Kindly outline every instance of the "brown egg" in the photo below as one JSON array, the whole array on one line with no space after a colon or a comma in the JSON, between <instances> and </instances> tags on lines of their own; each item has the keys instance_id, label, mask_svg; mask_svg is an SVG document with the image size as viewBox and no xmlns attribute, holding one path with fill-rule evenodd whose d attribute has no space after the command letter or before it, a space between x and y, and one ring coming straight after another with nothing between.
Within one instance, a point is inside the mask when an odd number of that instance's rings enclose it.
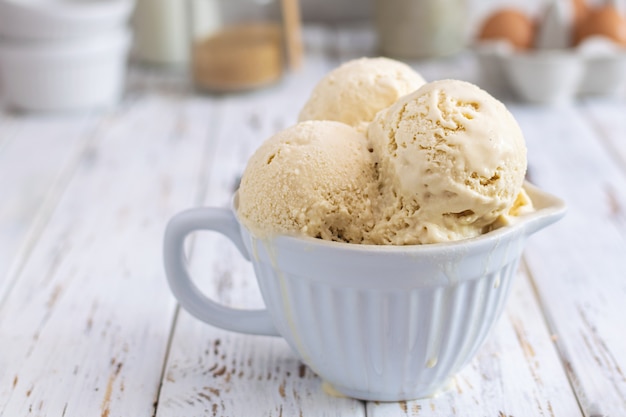
<instances>
[{"instance_id":1,"label":"brown egg","mask_svg":"<svg viewBox=\"0 0 626 417\"><path fill-rule=\"evenodd\" d=\"M626 18L620 14L614 6L608 5L590 10L588 15L577 27L575 39L577 45L589 36L603 36L608 38L621 45L626 46Z\"/></svg>"},{"instance_id":2,"label":"brown egg","mask_svg":"<svg viewBox=\"0 0 626 417\"><path fill-rule=\"evenodd\" d=\"M573 17L575 26L581 22L585 20L589 12L589 8L585 0L572 0Z\"/></svg>"},{"instance_id":3,"label":"brown egg","mask_svg":"<svg viewBox=\"0 0 626 417\"><path fill-rule=\"evenodd\" d=\"M517 49L528 49L533 45L534 25L533 21L523 13L517 10L511 9L502 9L489 16L483 24L478 37L482 40L491 40L504 39L510 41Z\"/></svg>"}]
</instances>

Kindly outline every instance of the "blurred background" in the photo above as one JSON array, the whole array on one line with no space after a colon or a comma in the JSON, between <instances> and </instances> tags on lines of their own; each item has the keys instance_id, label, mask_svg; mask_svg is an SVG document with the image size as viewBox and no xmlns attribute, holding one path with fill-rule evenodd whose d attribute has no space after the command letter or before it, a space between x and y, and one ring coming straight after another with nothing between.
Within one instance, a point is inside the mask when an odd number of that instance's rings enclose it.
<instances>
[{"instance_id":1,"label":"blurred background","mask_svg":"<svg viewBox=\"0 0 626 417\"><path fill-rule=\"evenodd\" d=\"M331 22L360 21L373 21L375 12L374 5L374 0L301 0L303 18L308 21L315 22ZM465 0L467 9L466 14L468 22L468 27L475 27L480 20L491 11L500 7L511 6L531 12L538 11L546 1L542 0L529 0L525 1L503 0Z\"/></svg>"},{"instance_id":2,"label":"blurred background","mask_svg":"<svg viewBox=\"0 0 626 417\"><path fill-rule=\"evenodd\" d=\"M199 93L210 94L238 93L265 87L307 64L303 57L311 46L302 41L306 27L346 28L354 26L361 34L359 50L364 55L382 55L399 59L428 72L428 61L460 59L459 67L477 69L471 74L458 76L477 83L499 97L544 105L563 104L588 96L622 98L626 71L626 22L624 0L241 0L0 0L0 96L5 109L23 111L60 111L113 106L125 95L129 68L140 68L177 74ZM427 74L426 79L441 78L436 74Z\"/></svg>"}]
</instances>

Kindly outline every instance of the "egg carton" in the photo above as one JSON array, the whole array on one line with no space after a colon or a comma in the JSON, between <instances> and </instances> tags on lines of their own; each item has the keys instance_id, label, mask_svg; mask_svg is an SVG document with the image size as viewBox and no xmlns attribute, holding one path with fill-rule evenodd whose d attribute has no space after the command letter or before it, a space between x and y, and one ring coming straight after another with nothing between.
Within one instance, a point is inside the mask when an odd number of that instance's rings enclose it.
<instances>
[{"instance_id":1,"label":"egg carton","mask_svg":"<svg viewBox=\"0 0 626 417\"><path fill-rule=\"evenodd\" d=\"M528 102L547 104L556 104L569 102L584 96L619 96L623 91L626 81L626 48L620 47L609 40L601 37L590 37L575 48L516 51L507 41L484 41L477 44L474 49L477 55L481 76L486 88L500 91L504 89L514 92L518 98Z\"/></svg>"}]
</instances>

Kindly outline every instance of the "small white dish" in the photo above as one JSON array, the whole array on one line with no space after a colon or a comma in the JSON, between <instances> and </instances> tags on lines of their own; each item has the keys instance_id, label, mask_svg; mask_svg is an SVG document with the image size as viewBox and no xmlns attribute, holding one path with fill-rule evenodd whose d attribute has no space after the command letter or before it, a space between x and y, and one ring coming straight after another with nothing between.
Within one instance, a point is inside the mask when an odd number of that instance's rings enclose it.
<instances>
[{"instance_id":1,"label":"small white dish","mask_svg":"<svg viewBox=\"0 0 626 417\"><path fill-rule=\"evenodd\" d=\"M92 0L88 1L56 0L0 0L0 37L5 37L11 39L45 40L89 36L118 28L126 23L129 19L134 7L134 0Z\"/></svg>"},{"instance_id":2,"label":"small white dish","mask_svg":"<svg viewBox=\"0 0 626 417\"><path fill-rule=\"evenodd\" d=\"M128 54L131 42L131 32L127 29L120 29L100 35L73 40L28 43L30 42L0 41L0 83L3 87L3 93L6 104L10 107L21 110L40 111L74 110L112 106L118 102L123 92Z\"/></svg>"}]
</instances>

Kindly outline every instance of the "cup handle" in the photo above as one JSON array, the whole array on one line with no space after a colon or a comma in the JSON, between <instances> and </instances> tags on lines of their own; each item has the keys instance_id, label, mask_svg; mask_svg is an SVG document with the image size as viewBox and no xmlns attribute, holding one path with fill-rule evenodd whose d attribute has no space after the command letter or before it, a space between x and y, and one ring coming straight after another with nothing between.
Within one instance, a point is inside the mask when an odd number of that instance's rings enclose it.
<instances>
[{"instance_id":1,"label":"cup handle","mask_svg":"<svg viewBox=\"0 0 626 417\"><path fill-rule=\"evenodd\" d=\"M192 232L198 230L210 230L218 232L229 238L245 258L250 260L241 235L238 222L231 210L219 208L195 208L177 214L170 220L165 230L163 251L165 271L171 291L183 307L191 314L202 321L221 328L237 332L259 335L280 336L273 323L267 309L257 310L246 310L230 308L217 303L205 296L192 281L188 269L184 246L185 238Z\"/></svg>"}]
</instances>

